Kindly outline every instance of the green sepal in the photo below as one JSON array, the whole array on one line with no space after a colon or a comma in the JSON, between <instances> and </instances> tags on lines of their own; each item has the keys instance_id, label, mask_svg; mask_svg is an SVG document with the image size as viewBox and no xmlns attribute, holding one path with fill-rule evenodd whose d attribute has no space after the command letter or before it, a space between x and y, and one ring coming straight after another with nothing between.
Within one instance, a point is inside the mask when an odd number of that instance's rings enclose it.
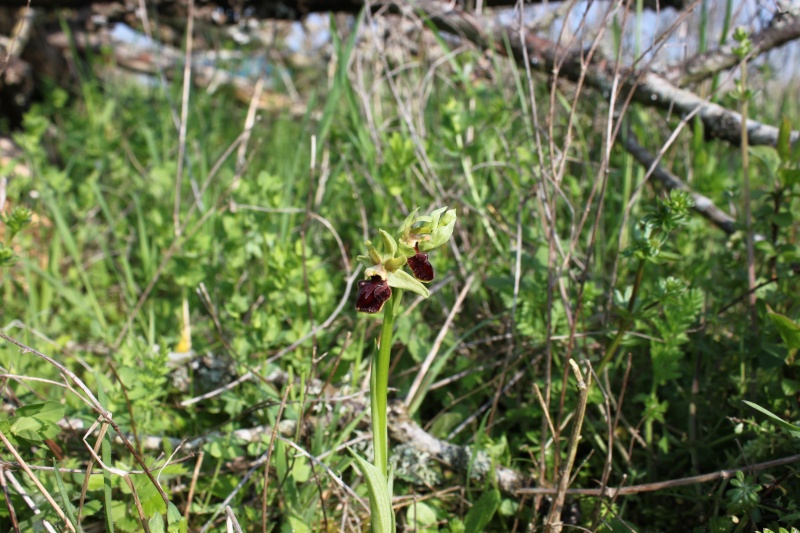
<instances>
[{"instance_id":1,"label":"green sepal","mask_svg":"<svg viewBox=\"0 0 800 533\"><path fill-rule=\"evenodd\" d=\"M382 258L373 245L371 241L365 241L365 245L367 246L368 251L368 255L373 265L382 264Z\"/></svg>"},{"instance_id":2,"label":"green sepal","mask_svg":"<svg viewBox=\"0 0 800 533\"><path fill-rule=\"evenodd\" d=\"M381 229L380 228L379 232L383 240L384 246L384 255L390 258L395 257L397 249L397 243L394 238L387 232Z\"/></svg>"},{"instance_id":3,"label":"green sepal","mask_svg":"<svg viewBox=\"0 0 800 533\"><path fill-rule=\"evenodd\" d=\"M372 529L372 533L394 533L394 514L387 480L378 468L363 459L348 447L348 450L355 460L355 464L366 480L369 494Z\"/></svg>"},{"instance_id":4,"label":"green sepal","mask_svg":"<svg viewBox=\"0 0 800 533\"><path fill-rule=\"evenodd\" d=\"M394 257L385 261L384 264L385 267L388 272L395 272L400 268L408 262L406 256L400 255L402 256Z\"/></svg>"},{"instance_id":5,"label":"green sepal","mask_svg":"<svg viewBox=\"0 0 800 533\"><path fill-rule=\"evenodd\" d=\"M415 256L416 252L415 248L402 241L398 241L398 248L401 254L406 257L410 257Z\"/></svg>"},{"instance_id":6,"label":"green sepal","mask_svg":"<svg viewBox=\"0 0 800 533\"><path fill-rule=\"evenodd\" d=\"M438 247L446 243L451 238L457 217L454 209L448 211L442 216L437 218L438 224L432 227L431 237L431 241L423 241L418 244L421 251L428 251Z\"/></svg>"},{"instance_id":7,"label":"green sepal","mask_svg":"<svg viewBox=\"0 0 800 533\"><path fill-rule=\"evenodd\" d=\"M397 271L389 273L387 280L390 287L410 291L420 295L425 298L428 298L430 294L428 288L405 271L401 270L397 270Z\"/></svg>"},{"instance_id":8,"label":"green sepal","mask_svg":"<svg viewBox=\"0 0 800 533\"><path fill-rule=\"evenodd\" d=\"M370 256L366 255L359 255L356 260L366 267L370 267L374 265L374 264Z\"/></svg>"},{"instance_id":9,"label":"green sepal","mask_svg":"<svg viewBox=\"0 0 800 533\"><path fill-rule=\"evenodd\" d=\"M431 221L431 228L437 228L440 222L440 218L445 211L447 211L447 207L444 207L437 209L430 213Z\"/></svg>"},{"instance_id":10,"label":"green sepal","mask_svg":"<svg viewBox=\"0 0 800 533\"><path fill-rule=\"evenodd\" d=\"M401 240L407 238L411 232L411 228L415 221L419 208L416 208L408 215L400 227L398 231L398 235Z\"/></svg>"}]
</instances>

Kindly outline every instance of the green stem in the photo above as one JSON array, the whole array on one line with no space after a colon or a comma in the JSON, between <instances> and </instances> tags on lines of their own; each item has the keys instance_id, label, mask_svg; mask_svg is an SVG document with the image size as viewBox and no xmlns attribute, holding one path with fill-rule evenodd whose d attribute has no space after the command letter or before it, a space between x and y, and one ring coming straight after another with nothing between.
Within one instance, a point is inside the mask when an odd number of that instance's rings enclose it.
<instances>
[{"instance_id":1,"label":"green stem","mask_svg":"<svg viewBox=\"0 0 800 533\"><path fill-rule=\"evenodd\" d=\"M373 369L371 379L371 413L373 436L374 464L383 474L388 479L388 447L387 414L388 383L391 358L392 337L395 318L394 312L395 306L403 291L395 290L390 300L384 307L384 317L377 356L373 361Z\"/></svg>"},{"instance_id":2,"label":"green stem","mask_svg":"<svg viewBox=\"0 0 800 533\"><path fill-rule=\"evenodd\" d=\"M609 345L603 358L595 371L599 374L606 365L611 361L620 345L625 335L633 325L634 321L622 318L618 331L615 337ZM633 313L636 301L643 277L645 261L640 259L638 266L634 283L630 299L627 308L629 313Z\"/></svg>"}]
</instances>

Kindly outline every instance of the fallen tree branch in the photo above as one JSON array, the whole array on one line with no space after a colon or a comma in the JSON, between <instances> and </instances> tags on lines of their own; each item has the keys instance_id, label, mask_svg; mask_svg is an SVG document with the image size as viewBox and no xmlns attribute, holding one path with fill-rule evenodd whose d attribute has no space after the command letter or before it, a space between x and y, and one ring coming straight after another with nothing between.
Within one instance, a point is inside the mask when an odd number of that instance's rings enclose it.
<instances>
[{"instance_id":1,"label":"fallen tree branch","mask_svg":"<svg viewBox=\"0 0 800 533\"><path fill-rule=\"evenodd\" d=\"M525 487L533 481L530 476L501 465L492 465L492 460L483 452L474 453L471 448L458 445L436 438L410 419L402 401L396 400L390 403L388 413L388 427L391 438L397 444L407 444L422 454L428 454L448 468L463 475L470 473L476 481L487 481L488 476L493 474L494 478L490 481L506 494L514 496L538 494L556 494L558 489L554 487ZM744 467L734 468L686 478L626 487L607 487L603 489L567 489L566 494L592 496L611 498L661 490L731 478L739 471L753 472L800 462L800 454ZM142 448L151 451L161 451L167 441L173 449L180 447L185 451L197 452L205 444L215 439L232 437L237 444L263 442L263 436L273 430L267 426L257 426L252 428L239 429L229 433L215 432L189 439L166 438L159 436L146 436L142 438ZM308 385L311 396L318 395L316 402L327 402L341 406L335 408L340 416L340 424L345 425L365 411L368 403L363 393L349 396L337 397L338 391L322 391L323 381L314 379ZM287 372L275 371L262 380L277 387L285 386L290 378ZM278 433L287 437L296 435L296 421L284 420L278 428ZM79 419L71 419L60 422L61 428L79 432L85 430L85 423ZM361 427L368 428L370 423L366 419L361 421ZM116 436L116 442L121 442L120 436ZM11 463L5 466L15 466Z\"/></svg>"},{"instance_id":2,"label":"fallen tree branch","mask_svg":"<svg viewBox=\"0 0 800 533\"><path fill-rule=\"evenodd\" d=\"M694 209L711 222L729 235L737 231L736 220L727 213L716 206L711 199L694 191L683 181L660 165L656 165L651 175L669 190L680 190L687 191L691 196L694 202ZM648 151L637 142L631 133L620 137L625 148L646 170L652 167L656 160Z\"/></svg>"},{"instance_id":3,"label":"fallen tree branch","mask_svg":"<svg viewBox=\"0 0 800 533\"><path fill-rule=\"evenodd\" d=\"M515 61L523 66L527 60L532 69L554 78L551 83L560 78L575 82L580 81L606 95L617 89L615 78L624 81L623 88L632 91L632 99L646 106L676 113L683 117L694 114L695 118L702 121L708 136L740 145L742 132L740 114L708 101L691 91L682 88L668 76L647 70L615 65L614 61L603 58L597 49L588 62L583 50L561 46L550 40L526 32L522 43L518 31L509 24L496 23L493 19L468 12L453 4L437 0L381 0L369 3L353 0L334 2L330 0L310 0L303 2L243 2L240 15L255 18L299 18L312 11L356 12L368 5L371 11L410 15L420 15L441 30L461 37L484 49L493 49L499 53L506 54L506 42ZM36 7L45 8L85 6L90 13L100 14L108 21L124 21L135 25L139 16L139 2L132 0L102 1L74 0L70 2L51 2L43 0ZM792 40L800 30L796 15L777 20L772 27L754 37L756 56ZM747 120L748 144L776 146L778 135L778 128L752 120ZM195 18L219 24L236 24L239 18L220 8L217 2L201 2L196 9ZM697 59L692 68L702 76L731 64L732 58L727 48ZM189 0L167 1L154 0L148 4L163 16L173 15L184 19ZM800 131L792 131L792 143L800 139ZM486 7L501 3L487 2Z\"/></svg>"},{"instance_id":4,"label":"fallen tree branch","mask_svg":"<svg viewBox=\"0 0 800 533\"><path fill-rule=\"evenodd\" d=\"M652 492L684 486L699 484L722 479L730 479L738 472L754 472L776 467L800 462L800 455L791 456L743 467L718 471L711 473L672 480L617 488L607 487L603 489L568 489L566 494L603 497L608 498L631 495L647 492ZM558 489L550 487L543 487L539 488L524 488L517 491L518 495L549 494L555 494Z\"/></svg>"},{"instance_id":5,"label":"fallen tree branch","mask_svg":"<svg viewBox=\"0 0 800 533\"><path fill-rule=\"evenodd\" d=\"M408 8L411 3L439 29L458 35L485 49L493 49L504 55L506 49L503 43L507 43L516 62L523 65L528 60L532 69L550 75L555 72L569 81L577 82L583 76L584 83L608 96L615 88L614 80L616 76L625 81L624 86L633 91L633 100L645 105L687 116L694 113L703 123L708 136L727 141L737 146L741 143L741 114L701 98L695 93L677 86L664 76L650 71L621 66L617 68L614 63L603 58L596 52L590 62L585 61L583 49L567 49L539 36L525 34L524 50L518 31L507 25L498 26L489 32L485 30L489 25L487 19L456 9L451 9L442 3L434 0L420 0L413 2L403 3L400 7ZM749 145L777 145L778 128L752 120L746 120ZM792 131L791 142L797 142L800 137L800 131ZM399 3L392 2L389 6L397 8Z\"/></svg>"},{"instance_id":6,"label":"fallen tree branch","mask_svg":"<svg viewBox=\"0 0 800 533\"><path fill-rule=\"evenodd\" d=\"M272 18L298 20L312 13L328 12L357 13L364 7L364 2L359 0L246 0L238 2L216 1L197 1L196 12L199 19L217 20L221 17L241 17ZM118 16L134 14L140 7L138 0L36 0L35 7L45 9L76 8L87 8L95 13ZM167 16L185 20L188 13L189 0L148 0L147 6L157 11L160 16ZM643 6L654 11L670 7L682 10L691 0L644 0ZM514 7L519 4L519 0L482 0L483 8ZM24 6L28 0L4 0L4 5L13 6ZM547 3L548 0L525 0L524 4L534 4Z\"/></svg>"},{"instance_id":7,"label":"fallen tree branch","mask_svg":"<svg viewBox=\"0 0 800 533\"><path fill-rule=\"evenodd\" d=\"M733 51L734 45L726 45L720 48L699 54L684 62L669 68L667 76L674 84L680 87L707 79L720 72L737 66L741 60ZM800 38L800 14L792 13L781 13L774 18L768 27L751 36L752 50L749 57L756 57Z\"/></svg>"}]
</instances>

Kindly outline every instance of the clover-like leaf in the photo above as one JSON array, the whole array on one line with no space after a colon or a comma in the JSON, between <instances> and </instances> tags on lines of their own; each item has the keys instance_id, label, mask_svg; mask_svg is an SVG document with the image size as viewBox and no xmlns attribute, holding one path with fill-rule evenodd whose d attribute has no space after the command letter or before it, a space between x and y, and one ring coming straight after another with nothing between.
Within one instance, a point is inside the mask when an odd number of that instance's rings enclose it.
<instances>
[{"instance_id":1,"label":"clover-like leaf","mask_svg":"<svg viewBox=\"0 0 800 533\"><path fill-rule=\"evenodd\" d=\"M403 270L398 270L395 272L389 272L387 280L389 287L410 291L420 295L425 298L428 298L430 293L427 287Z\"/></svg>"}]
</instances>

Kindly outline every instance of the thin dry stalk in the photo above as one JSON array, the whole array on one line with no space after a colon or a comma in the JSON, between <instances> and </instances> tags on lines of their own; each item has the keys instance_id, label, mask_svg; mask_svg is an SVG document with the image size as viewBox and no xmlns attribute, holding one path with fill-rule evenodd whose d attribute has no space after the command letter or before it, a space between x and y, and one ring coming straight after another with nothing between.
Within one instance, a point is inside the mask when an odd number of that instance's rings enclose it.
<instances>
[{"instance_id":1,"label":"thin dry stalk","mask_svg":"<svg viewBox=\"0 0 800 533\"><path fill-rule=\"evenodd\" d=\"M288 397L294 383L289 382L286 387L278 412L271 436L264 467L264 485L262 495L262 529L263 533L267 533L267 512L269 477L269 466L271 461L271 457L278 429Z\"/></svg>"},{"instance_id":2,"label":"thin dry stalk","mask_svg":"<svg viewBox=\"0 0 800 533\"><path fill-rule=\"evenodd\" d=\"M42 495L53 508L65 525L67 529L75 533L75 528L44 486L38 479L25 461L20 455L2 431L0 431L0 440L5 446L19 464L22 469L26 473Z\"/></svg>"},{"instance_id":3,"label":"thin dry stalk","mask_svg":"<svg viewBox=\"0 0 800 533\"><path fill-rule=\"evenodd\" d=\"M140 522L145 533L150 533L149 524L145 514L139 497L130 475L125 473L121 476L128 486L131 492L137 512L139 516Z\"/></svg>"},{"instance_id":4,"label":"thin dry stalk","mask_svg":"<svg viewBox=\"0 0 800 533\"><path fill-rule=\"evenodd\" d=\"M569 362L576 379L579 392L579 399L572 433L567 447L567 459L560 477L556 495L545 525L545 533L560 533L562 529L561 515L577 451L587 404L588 392L591 382L591 373L587 374L586 382L576 362L571 358Z\"/></svg>"},{"instance_id":5,"label":"thin dry stalk","mask_svg":"<svg viewBox=\"0 0 800 533\"><path fill-rule=\"evenodd\" d=\"M15 510L8 489L5 476L5 467L0 464L0 487L2 490L8 511L12 527L15 533L20 533L19 525L16 516Z\"/></svg>"},{"instance_id":6,"label":"thin dry stalk","mask_svg":"<svg viewBox=\"0 0 800 533\"><path fill-rule=\"evenodd\" d=\"M743 58L740 66L741 72L740 86L742 91L741 98L741 148L743 183L743 197L745 218L747 263L747 274L749 295L748 300L750 308L752 327L757 328L758 313L756 307L757 299L755 289L756 284L754 246L754 239L752 222L750 184L749 152L748 147L748 126L747 122L749 101L746 93L747 87L747 60Z\"/></svg>"},{"instance_id":7,"label":"thin dry stalk","mask_svg":"<svg viewBox=\"0 0 800 533\"><path fill-rule=\"evenodd\" d=\"M462 289L459 293L453 306L437 336L430 350L422 364L409 390L405 399L406 405L410 405L415 400L420 387L428 372L448 332L453 320L458 313L475 279L475 275L471 274L467 279Z\"/></svg>"},{"instance_id":8,"label":"thin dry stalk","mask_svg":"<svg viewBox=\"0 0 800 533\"><path fill-rule=\"evenodd\" d=\"M188 523L191 507L197 484L204 458L204 452L198 452L198 457L195 466L190 484L184 513L184 517Z\"/></svg>"},{"instance_id":9,"label":"thin dry stalk","mask_svg":"<svg viewBox=\"0 0 800 533\"><path fill-rule=\"evenodd\" d=\"M89 459L81 489L81 493L77 517L77 524L80 526L85 499L92 471L95 463L93 457L99 453L103 438L98 438L95 443L94 451L94 455ZM142 449L140 444L137 443L137 447L141 454Z\"/></svg>"},{"instance_id":10,"label":"thin dry stalk","mask_svg":"<svg viewBox=\"0 0 800 533\"><path fill-rule=\"evenodd\" d=\"M5 475L14 489L21 497L31 510L33 512L34 516L41 515L42 511L37 506L33 499L28 495L21 483L16 478L10 470L6 470ZM58 533L51 523L47 519L42 519L41 521L47 533Z\"/></svg>"},{"instance_id":11,"label":"thin dry stalk","mask_svg":"<svg viewBox=\"0 0 800 533\"><path fill-rule=\"evenodd\" d=\"M181 111L181 122L179 132L178 163L175 190L174 208L173 217L175 239L179 238L181 234L182 228L180 221L181 195L186 146L186 140L188 117L188 110L191 82L191 72L193 37L194 11L194 0L189 0L188 9L188 15L183 80L183 89Z\"/></svg>"},{"instance_id":12,"label":"thin dry stalk","mask_svg":"<svg viewBox=\"0 0 800 533\"><path fill-rule=\"evenodd\" d=\"M607 488L613 464L613 449L616 442L615 438L615 433L618 426L625 394L632 366L632 355L629 351L625 372L620 391L619 398L616 402L616 409L613 421L608 428L608 439L607 446L608 450L601 480L601 489ZM600 505L598 504L595 509L593 520L593 530L597 528L600 515ZM604 391L604 397L606 401L607 409L607 416L610 416L611 410L611 401ZM595 377L599 385L600 380L596 375Z\"/></svg>"},{"instance_id":13,"label":"thin dry stalk","mask_svg":"<svg viewBox=\"0 0 800 533\"><path fill-rule=\"evenodd\" d=\"M754 472L800 462L800 455L794 455L778 459L733 469L729 469L701 475L659 482L623 487L608 487L604 489L567 489L565 494L574 495L589 496L611 498L638 494L709 482L711 481L731 479L738 472ZM545 487L519 489L516 494L555 494L558 489Z\"/></svg>"},{"instance_id":14,"label":"thin dry stalk","mask_svg":"<svg viewBox=\"0 0 800 533\"><path fill-rule=\"evenodd\" d=\"M226 521L226 526L228 533L244 533L231 507L226 505L225 509Z\"/></svg>"}]
</instances>

